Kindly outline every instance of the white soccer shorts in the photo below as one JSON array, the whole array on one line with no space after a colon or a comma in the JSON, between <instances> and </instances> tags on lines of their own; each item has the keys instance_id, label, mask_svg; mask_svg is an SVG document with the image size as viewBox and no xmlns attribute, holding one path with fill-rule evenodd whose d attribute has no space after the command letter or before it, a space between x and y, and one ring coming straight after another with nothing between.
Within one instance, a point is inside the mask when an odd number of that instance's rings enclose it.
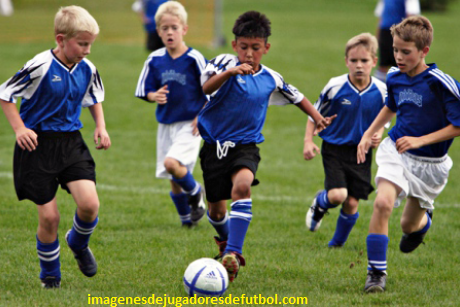
<instances>
[{"instance_id":1,"label":"white soccer shorts","mask_svg":"<svg viewBox=\"0 0 460 307\"><path fill-rule=\"evenodd\" d=\"M190 173L193 173L193 170L196 163L200 147L201 140L201 136L194 136L192 133L193 129L192 124L193 121L184 121L171 124L158 124L157 141L157 154L156 177L161 178L172 179L172 175L167 172L164 166L164 162L167 157L173 158L178 161L187 168Z\"/></svg>"},{"instance_id":2,"label":"white soccer shorts","mask_svg":"<svg viewBox=\"0 0 460 307\"><path fill-rule=\"evenodd\" d=\"M439 158L424 157L416 156L408 153L398 154L395 143L388 136L380 145L377 151L376 158L378 169L375 181L377 186L380 178L388 180L401 188L402 190L395 203L395 207L398 207L403 199L407 197L413 197L418 199L421 207L427 209L434 209L433 203L435 198L441 193L447 183L449 172L452 167L453 163L451 159L447 154L443 157Z\"/></svg>"}]
</instances>

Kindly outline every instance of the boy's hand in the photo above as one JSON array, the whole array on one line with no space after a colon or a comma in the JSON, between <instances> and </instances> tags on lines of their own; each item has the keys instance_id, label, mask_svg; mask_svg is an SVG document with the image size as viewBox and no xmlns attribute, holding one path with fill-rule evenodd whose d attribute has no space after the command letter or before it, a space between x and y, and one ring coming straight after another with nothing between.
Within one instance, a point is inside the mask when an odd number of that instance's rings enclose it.
<instances>
[{"instance_id":1,"label":"boy's hand","mask_svg":"<svg viewBox=\"0 0 460 307\"><path fill-rule=\"evenodd\" d=\"M401 154L409 150L413 149L417 149L425 145L423 143L420 137L412 137L406 136L398 139L395 144L399 154Z\"/></svg>"},{"instance_id":2,"label":"boy's hand","mask_svg":"<svg viewBox=\"0 0 460 307\"><path fill-rule=\"evenodd\" d=\"M157 91L155 92L150 92L147 94L147 98L149 101L156 102L159 104L166 104L167 102L167 95L169 92L167 89L167 87L169 86L165 85Z\"/></svg>"},{"instance_id":3,"label":"boy's hand","mask_svg":"<svg viewBox=\"0 0 460 307\"><path fill-rule=\"evenodd\" d=\"M94 134L94 142L96 145L96 149L100 150L101 149L107 150L111 145L111 141L109 136L105 128L98 128L96 127Z\"/></svg>"},{"instance_id":4,"label":"boy's hand","mask_svg":"<svg viewBox=\"0 0 460 307\"><path fill-rule=\"evenodd\" d=\"M382 135L378 132L374 134L371 139L371 147L373 148L377 148L379 145L381 141L382 137Z\"/></svg>"},{"instance_id":5,"label":"boy's hand","mask_svg":"<svg viewBox=\"0 0 460 307\"><path fill-rule=\"evenodd\" d=\"M316 126L314 134L315 135L319 133L323 130L327 128L337 116L337 114L334 115L329 117L323 118L322 116L318 119L317 120L315 119Z\"/></svg>"},{"instance_id":6,"label":"boy's hand","mask_svg":"<svg viewBox=\"0 0 460 307\"><path fill-rule=\"evenodd\" d=\"M195 136L199 136L200 134L197 126L198 122L198 116L196 116L193 121L191 125L193 127L192 134Z\"/></svg>"},{"instance_id":7,"label":"boy's hand","mask_svg":"<svg viewBox=\"0 0 460 307\"><path fill-rule=\"evenodd\" d=\"M358 143L357 156L357 164L359 164L364 163L366 159L366 155L368 152L369 148L371 148L372 144L372 137L367 136L367 135L365 132L364 134L359 144Z\"/></svg>"},{"instance_id":8,"label":"boy's hand","mask_svg":"<svg viewBox=\"0 0 460 307\"><path fill-rule=\"evenodd\" d=\"M244 63L231 69L231 74L234 76L240 74L238 75L243 75L254 74L254 71L252 66L246 63Z\"/></svg>"},{"instance_id":9,"label":"boy's hand","mask_svg":"<svg viewBox=\"0 0 460 307\"><path fill-rule=\"evenodd\" d=\"M304 144L303 154L305 160L310 160L314 158L317 154L320 154L320 151L318 147L314 142L310 141L306 141Z\"/></svg>"},{"instance_id":10,"label":"boy's hand","mask_svg":"<svg viewBox=\"0 0 460 307\"><path fill-rule=\"evenodd\" d=\"M36 149L38 145L37 134L32 130L25 127L22 127L16 131L16 138L17 142L21 149L26 150L26 149L30 152L31 152Z\"/></svg>"}]
</instances>

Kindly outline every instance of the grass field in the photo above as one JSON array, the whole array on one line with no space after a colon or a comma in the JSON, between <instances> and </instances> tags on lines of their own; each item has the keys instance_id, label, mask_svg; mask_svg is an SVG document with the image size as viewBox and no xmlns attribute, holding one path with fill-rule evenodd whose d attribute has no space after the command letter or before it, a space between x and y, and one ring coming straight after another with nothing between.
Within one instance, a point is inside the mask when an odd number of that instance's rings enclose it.
<instances>
[{"instance_id":1,"label":"grass field","mask_svg":"<svg viewBox=\"0 0 460 307\"><path fill-rule=\"evenodd\" d=\"M71 196L59 190L58 199L61 216L59 231L61 235L62 288L58 291L43 291L38 278L39 268L34 239L37 223L36 207L29 201L17 202L12 179L12 156L15 137L4 116L0 118L0 306L88 306L88 296L113 297L185 296L181 277L188 263L198 258L215 256L217 250L212 237L215 232L206 220L192 230L182 229L169 196L169 182L154 178L156 121L154 116L155 106L134 98L136 82L148 53L144 50L143 33L138 18L131 10L131 1L114 0L34 1L16 1L15 15L8 18L0 16L0 84L10 77L37 53L54 46L52 20L60 5L79 4L88 8L100 23L101 33L88 58L98 67L106 88L106 100L103 105L113 146L106 152L92 150L97 166L98 191L101 202L100 222L91 240L91 247L99 263L99 273L89 280L80 273L69 249L65 246L63 235L71 226L75 206ZM270 107L264 132L266 140L261 146L262 161L257 176L262 184L253 189L254 215L244 247L247 264L225 295L308 297L309 306L360 306L379 305L402 306L457 306L460 269L460 203L460 143L455 141L450 151L454 164L447 187L437 200L433 226L426 238L426 243L410 255L401 254L398 248L401 232L399 224L402 209L395 210L390 221L390 241L388 255L388 291L382 295L362 295L367 264L365 241L375 193L360 206L360 217L346 245L341 249L328 249L327 244L334 231L338 210L331 211L316 234L308 232L305 226L305 214L316 191L322 188L324 176L320 157L307 163L302 157L303 139L306 117L295 107ZM366 0L224 0L224 28L227 41L232 40L231 27L237 16L246 10L255 9L264 12L272 21L272 47L262 62L277 71L314 102L329 78L346 72L343 50L347 39L361 32L375 32L377 20L372 14L376 1ZM460 65L459 56L460 2L453 2L446 13L427 14L435 27L435 38L427 62L436 62L443 71L459 79ZM86 109L81 116L85 126L81 132L90 145L95 125ZM193 45L209 59L223 52L232 52L229 46L216 50ZM197 167L194 175L201 181L201 170Z\"/></svg>"}]
</instances>

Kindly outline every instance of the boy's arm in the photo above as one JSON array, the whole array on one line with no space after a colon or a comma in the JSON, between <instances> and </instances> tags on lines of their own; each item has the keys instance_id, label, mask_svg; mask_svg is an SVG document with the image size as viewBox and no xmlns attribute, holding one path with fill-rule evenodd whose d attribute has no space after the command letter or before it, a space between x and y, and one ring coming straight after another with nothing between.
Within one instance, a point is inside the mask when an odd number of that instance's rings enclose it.
<instances>
[{"instance_id":1,"label":"boy's arm","mask_svg":"<svg viewBox=\"0 0 460 307\"><path fill-rule=\"evenodd\" d=\"M381 141L383 133L384 133L385 127L383 127L380 129L375 133L374 134L371 139L371 143L372 143L371 147L373 148L377 148Z\"/></svg>"},{"instance_id":2,"label":"boy's arm","mask_svg":"<svg viewBox=\"0 0 460 307\"><path fill-rule=\"evenodd\" d=\"M412 137L406 136L399 138L396 142L396 148L400 154L412 149L416 149L424 146L433 144L448 140L456 137L460 135L460 127L456 127L451 124L444 128L429 134L423 136L417 137Z\"/></svg>"},{"instance_id":3,"label":"boy's arm","mask_svg":"<svg viewBox=\"0 0 460 307\"><path fill-rule=\"evenodd\" d=\"M313 141L314 132L315 128L315 123L309 119L307 119L306 129L304 141L304 148L303 152L305 160L309 160L313 159L316 155L320 153L320 151L318 147Z\"/></svg>"},{"instance_id":4,"label":"boy's arm","mask_svg":"<svg viewBox=\"0 0 460 307\"><path fill-rule=\"evenodd\" d=\"M167 102L167 95L169 92L167 89L167 87L169 86L165 85L157 91L155 92L149 92L147 95L147 100L150 102L156 102L159 104L166 104Z\"/></svg>"},{"instance_id":5,"label":"boy's arm","mask_svg":"<svg viewBox=\"0 0 460 307\"><path fill-rule=\"evenodd\" d=\"M105 121L103 112L102 103L97 103L89 107L90 112L95 122L96 126L94 134L94 141L96 145L96 149L108 149L111 145L110 138L106 129Z\"/></svg>"},{"instance_id":6,"label":"boy's arm","mask_svg":"<svg viewBox=\"0 0 460 307\"><path fill-rule=\"evenodd\" d=\"M255 73L251 65L244 63L240 65L229 69L219 74L215 74L208 79L203 85L203 90L204 94L209 95L213 93L217 90L231 77L239 74L244 75L251 74Z\"/></svg>"},{"instance_id":7,"label":"boy's arm","mask_svg":"<svg viewBox=\"0 0 460 307\"><path fill-rule=\"evenodd\" d=\"M386 106L384 106L369 128L366 131L363 135L361 140L359 144L358 143L357 158L358 164L365 162L365 157L372 145L372 136L383 128L385 124L391 120L394 117L396 113L392 111Z\"/></svg>"},{"instance_id":8,"label":"boy's arm","mask_svg":"<svg viewBox=\"0 0 460 307\"><path fill-rule=\"evenodd\" d=\"M20 116L16 106L14 103L8 102L0 99L0 103L4 113L12 128L16 135L16 140L21 149L31 151L35 150L38 145L37 134L32 130L27 128L24 123Z\"/></svg>"},{"instance_id":9,"label":"boy's arm","mask_svg":"<svg viewBox=\"0 0 460 307\"><path fill-rule=\"evenodd\" d=\"M316 109L305 96L299 103L295 104L296 106L300 108L303 112L312 117L315 122L316 126L316 133L319 133L332 123L332 122L337 116L336 114L330 117L328 117L324 118Z\"/></svg>"}]
</instances>

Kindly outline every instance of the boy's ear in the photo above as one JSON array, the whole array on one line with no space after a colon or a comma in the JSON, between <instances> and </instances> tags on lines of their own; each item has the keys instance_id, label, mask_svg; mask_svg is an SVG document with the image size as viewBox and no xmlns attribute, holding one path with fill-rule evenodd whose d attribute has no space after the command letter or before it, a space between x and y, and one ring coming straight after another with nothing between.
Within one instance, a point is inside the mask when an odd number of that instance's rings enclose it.
<instances>
[{"instance_id":1,"label":"boy's ear","mask_svg":"<svg viewBox=\"0 0 460 307\"><path fill-rule=\"evenodd\" d=\"M270 43L266 43L265 46L265 50L264 54L266 54L269 50L271 46L271 44Z\"/></svg>"},{"instance_id":2,"label":"boy's ear","mask_svg":"<svg viewBox=\"0 0 460 307\"><path fill-rule=\"evenodd\" d=\"M57 34L56 37L56 41L59 47L63 47L64 41L65 41L65 37L64 34Z\"/></svg>"},{"instance_id":3,"label":"boy's ear","mask_svg":"<svg viewBox=\"0 0 460 307\"><path fill-rule=\"evenodd\" d=\"M426 46L422 49L423 57L426 57L430 49L430 47L428 46Z\"/></svg>"},{"instance_id":4,"label":"boy's ear","mask_svg":"<svg viewBox=\"0 0 460 307\"><path fill-rule=\"evenodd\" d=\"M236 40L233 40L231 44L232 44L232 47L235 52L237 51L236 48L237 44Z\"/></svg>"},{"instance_id":5,"label":"boy's ear","mask_svg":"<svg viewBox=\"0 0 460 307\"><path fill-rule=\"evenodd\" d=\"M186 35L188 30L188 25L184 25L183 28L183 35Z\"/></svg>"}]
</instances>

